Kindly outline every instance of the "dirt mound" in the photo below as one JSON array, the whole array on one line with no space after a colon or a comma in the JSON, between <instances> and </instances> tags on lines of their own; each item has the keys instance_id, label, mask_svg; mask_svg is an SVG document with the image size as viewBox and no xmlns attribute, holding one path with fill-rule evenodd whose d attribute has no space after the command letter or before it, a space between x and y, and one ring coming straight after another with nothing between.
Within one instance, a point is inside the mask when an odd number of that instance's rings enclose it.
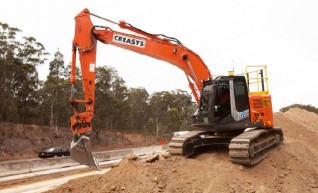
<instances>
[{"instance_id":1,"label":"dirt mound","mask_svg":"<svg viewBox=\"0 0 318 193\"><path fill-rule=\"evenodd\" d=\"M231 163L228 159L228 149L211 149L191 159L173 156L167 159L151 163L143 162L139 159L135 160L124 159L119 165L106 174L87 177L73 180L49 192L53 193L62 192L122 192L137 193L160 192L179 192L183 193L196 192L210 193L215 192L254 192L258 193L273 192L318 192L318 132L317 115L309 112L298 109L292 109L285 113L275 113L275 121L277 127L283 127L285 142L278 150L273 152L269 157L257 165L251 168L245 167Z\"/></svg>"}]
</instances>

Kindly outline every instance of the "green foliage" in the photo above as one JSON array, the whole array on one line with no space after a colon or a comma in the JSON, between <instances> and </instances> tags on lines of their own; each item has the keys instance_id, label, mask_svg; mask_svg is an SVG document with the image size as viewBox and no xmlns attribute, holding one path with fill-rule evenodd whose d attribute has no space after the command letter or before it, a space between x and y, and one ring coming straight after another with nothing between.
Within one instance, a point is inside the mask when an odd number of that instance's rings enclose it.
<instances>
[{"instance_id":1,"label":"green foliage","mask_svg":"<svg viewBox=\"0 0 318 193\"><path fill-rule=\"evenodd\" d=\"M150 115L156 122L156 129L157 137L165 133L170 133L174 131L185 130L190 129L190 124L188 120L195 108L195 105L191 101L191 97L186 91L178 90L167 92L169 91L156 92L151 96L149 101Z\"/></svg>"},{"instance_id":2,"label":"green foliage","mask_svg":"<svg viewBox=\"0 0 318 193\"><path fill-rule=\"evenodd\" d=\"M130 88L128 93L127 104L128 105L127 112L129 112L129 118L128 120L130 124L128 126L131 130L136 131L144 131L148 133L151 132L151 127L149 130L147 127L147 121L149 118L149 105L148 107L149 95L145 88Z\"/></svg>"},{"instance_id":3,"label":"green foliage","mask_svg":"<svg viewBox=\"0 0 318 193\"><path fill-rule=\"evenodd\" d=\"M297 108L309 111L310 112L312 112L318 114L318 108L315 107L311 105L310 105L294 104L292 105L290 105L286 107L280 109L281 112L286 112L290 109L293 108Z\"/></svg>"},{"instance_id":4,"label":"green foliage","mask_svg":"<svg viewBox=\"0 0 318 193\"><path fill-rule=\"evenodd\" d=\"M68 73L66 72L66 68L64 62L64 58L63 54L58 51L54 54L54 59L49 63L50 67L49 68L49 74L47 77L47 79L39 91L39 95L41 99L39 107L40 116L39 123L52 126L56 125L63 126L67 126L68 120L71 115L70 107L68 104L69 92L70 88L68 80Z\"/></svg>"},{"instance_id":5,"label":"green foliage","mask_svg":"<svg viewBox=\"0 0 318 193\"><path fill-rule=\"evenodd\" d=\"M96 79L95 102L95 108L94 125L98 128L100 127L114 129L119 129L125 127L126 119L125 109L126 105L127 93L127 87L123 84L125 83L121 77L119 77L115 69L108 67L97 67L96 70Z\"/></svg>"},{"instance_id":6,"label":"green foliage","mask_svg":"<svg viewBox=\"0 0 318 193\"><path fill-rule=\"evenodd\" d=\"M37 42L35 38L31 37L23 37L21 41L17 41L17 34L22 31L4 23L0 23L0 42L1 40L0 49L0 80L3 84L0 88L0 104L1 108L0 110L1 116L0 120L5 121L10 121L22 123L28 123L30 119L35 116L33 109L36 105L37 101L36 94L39 84L38 75L36 67L41 64L46 60L45 56L48 55L41 43ZM16 110L18 116L12 116L11 108ZM6 104L15 104L13 108L12 108Z\"/></svg>"}]
</instances>

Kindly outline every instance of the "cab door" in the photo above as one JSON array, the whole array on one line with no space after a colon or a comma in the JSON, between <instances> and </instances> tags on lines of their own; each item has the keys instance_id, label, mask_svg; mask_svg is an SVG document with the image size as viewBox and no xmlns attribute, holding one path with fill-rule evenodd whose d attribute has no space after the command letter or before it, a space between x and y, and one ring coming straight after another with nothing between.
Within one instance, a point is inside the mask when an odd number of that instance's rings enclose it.
<instances>
[{"instance_id":1,"label":"cab door","mask_svg":"<svg viewBox=\"0 0 318 193\"><path fill-rule=\"evenodd\" d=\"M249 107L248 92L246 84L245 77L243 76L225 76L227 77L222 77L216 82L214 92L214 98L215 98L213 106L214 119L213 124L229 124L237 122L243 122L241 121L248 122L249 120Z\"/></svg>"}]
</instances>

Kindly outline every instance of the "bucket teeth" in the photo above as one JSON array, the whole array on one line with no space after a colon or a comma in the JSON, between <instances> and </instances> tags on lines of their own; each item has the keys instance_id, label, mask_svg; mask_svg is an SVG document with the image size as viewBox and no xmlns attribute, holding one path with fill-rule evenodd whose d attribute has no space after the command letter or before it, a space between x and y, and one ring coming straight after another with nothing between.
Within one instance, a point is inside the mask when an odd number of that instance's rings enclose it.
<instances>
[{"instance_id":1,"label":"bucket teeth","mask_svg":"<svg viewBox=\"0 0 318 193\"><path fill-rule=\"evenodd\" d=\"M74 138L71 144L70 152L73 160L81 164L88 166L97 170L101 170L97 160L93 155L91 150L90 139L88 136L84 135L74 135Z\"/></svg>"}]
</instances>

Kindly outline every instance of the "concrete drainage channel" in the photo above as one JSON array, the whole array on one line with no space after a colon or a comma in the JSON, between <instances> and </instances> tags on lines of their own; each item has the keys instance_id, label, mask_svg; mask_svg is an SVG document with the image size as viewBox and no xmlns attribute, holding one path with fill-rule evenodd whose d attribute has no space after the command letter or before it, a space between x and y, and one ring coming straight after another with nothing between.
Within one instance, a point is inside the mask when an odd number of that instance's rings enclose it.
<instances>
[{"instance_id":1,"label":"concrete drainage channel","mask_svg":"<svg viewBox=\"0 0 318 193\"><path fill-rule=\"evenodd\" d=\"M0 177L10 176L13 175L29 173L46 170L74 166L79 165L78 163L73 161L71 157L63 157L44 159L32 159L24 160L10 161L0 162ZM120 159L124 158L127 154L132 153L138 155L138 156L143 155L150 154L153 152L159 153L168 149L167 144L162 146L153 146L136 148L117 150L98 152L93 153L96 158L97 158L99 162L104 162L104 161Z\"/></svg>"}]
</instances>

